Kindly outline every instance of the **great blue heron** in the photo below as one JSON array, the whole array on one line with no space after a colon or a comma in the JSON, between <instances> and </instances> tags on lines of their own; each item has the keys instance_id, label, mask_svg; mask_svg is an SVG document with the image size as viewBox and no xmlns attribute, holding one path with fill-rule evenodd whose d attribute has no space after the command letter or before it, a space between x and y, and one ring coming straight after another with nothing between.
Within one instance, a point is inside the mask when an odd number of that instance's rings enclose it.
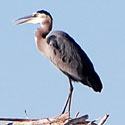
<instances>
[{"instance_id":1,"label":"great blue heron","mask_svg":"<svg viewBox=\"0 0 125 125\"><path fill-rule=\"evenodd\" d=\"M69 94L65 105L62 113L64 113L66 109L67 105L68 107L68 111L70 112L71 101L72 95L73 90L72 81L80 82L92 88L93 88L93 90L97 92L101 92L102 86L101 80L95 71L93 65L90 60L86 54L81 48L74 40L73 38L66 33L62 31L56 31L49 33L50 32L52 28L52 24L53 20L51 14L44 10L41 10L34 13L30 16L24 17L17 20L15 21L19 21L17 24L17 25L27 23L40 24L42 28L38 28L35 33L35 36L36 44L40 52L45 56L68 77L70 85Z\"/></svg>"}]
</instances>

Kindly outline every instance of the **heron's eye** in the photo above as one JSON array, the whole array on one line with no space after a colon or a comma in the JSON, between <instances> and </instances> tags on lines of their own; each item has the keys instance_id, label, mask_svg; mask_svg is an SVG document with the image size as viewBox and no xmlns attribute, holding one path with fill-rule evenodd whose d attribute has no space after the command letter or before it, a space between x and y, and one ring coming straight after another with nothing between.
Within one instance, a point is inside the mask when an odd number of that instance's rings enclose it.
<instances>
[{"instance_id":1,"label":"heron's eye","mask_svg":"<svg viewBox=\"0 0 125 125\"><path fill-rule=\"evenodd\" d=\"M37 17L37 14L32 15L35 17Z\"/></svg>"},{"instance_id":2,"label":"heron's eye","mask_svg":"<svg viewBox=\"0 0 125 125\"><path fill-rule=\"evenodd\" d=\"M36 17L39 15L37 14L32 15L35 17Z\"/></svg>"}]
</instances>

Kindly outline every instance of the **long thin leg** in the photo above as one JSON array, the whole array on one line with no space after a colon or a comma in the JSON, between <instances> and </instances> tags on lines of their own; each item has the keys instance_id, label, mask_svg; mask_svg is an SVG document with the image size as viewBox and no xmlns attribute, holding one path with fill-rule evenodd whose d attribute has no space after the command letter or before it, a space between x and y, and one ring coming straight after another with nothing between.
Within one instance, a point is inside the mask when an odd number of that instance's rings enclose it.
<instances>
[{"instance_id":1,"label":"long thin leg","mask_svg":"<svg viewBox=\"0 0 125 125\"><path fill-rule=\"evenodd\" d=\"M72 98L73 86L71 80L69 78L70 88L70 93L69 97L70 95L69 100L69 109L68 110L70 114L71 102Z\"/></svg>"},{"instance_id":2,"label":"long thin leg","mask_svg":"<svg viewBox=\"0 0 125 125\"><path fill-rule=\"evenodd\" d=\"M65 105L63 109L62 114L64 113L66 109L68 104L69 104L68 110L70 114L71 101L72 96L73 88L70 77L69 79L69 84L70 82L69 90L69 94Z\"/></svg>"}]
</instances>

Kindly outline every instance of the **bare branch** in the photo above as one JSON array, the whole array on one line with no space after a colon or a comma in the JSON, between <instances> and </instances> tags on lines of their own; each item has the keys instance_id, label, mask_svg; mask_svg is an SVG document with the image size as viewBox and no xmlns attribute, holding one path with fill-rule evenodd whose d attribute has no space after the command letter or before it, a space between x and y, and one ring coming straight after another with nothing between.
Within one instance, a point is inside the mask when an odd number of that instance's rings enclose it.
<instances>
[{"instance_id":1,"label":"bare branch","mask_svg":"<svg viewBox=\"0 0 125 125\"><path fill-rule=\"evenodd\" d=\"M88 121L87 118L88 120L88 115L85 115L77 118L71 119L68 112L66 113L65 113L55 117L49 118L33 119L19 119L15 118L17 119L9 118L0 118L0 121L12 121L12 123L4 124L1 125L103 125L106 121L109 115L106 115L102 118L101 118L98 124L96 122L99 120Z\"/></svg>"}]
</instances>

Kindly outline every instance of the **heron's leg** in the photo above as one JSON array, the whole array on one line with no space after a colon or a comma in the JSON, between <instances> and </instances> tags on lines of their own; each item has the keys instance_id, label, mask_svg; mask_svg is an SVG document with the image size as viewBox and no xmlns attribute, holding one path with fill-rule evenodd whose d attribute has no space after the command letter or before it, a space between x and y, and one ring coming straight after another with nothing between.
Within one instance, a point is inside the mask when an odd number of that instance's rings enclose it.
<instances>
[{"instance_id":1,"label":"heron's leg","mask_svg":"<svg viewBox=\"0 0 125 125\"><path fill-rule=\"evenodd\" d=\"M73 88L70 77L69 79L69 83L70 83L69 89L69 93L66 103L62 112L62 115L64 113L68 104L69 104L69 108L68 106L69 109L68 110L70 114L71 101L72 96Z\"/></svg>"},{"instance_id":2,"label":"heron's leg","mask_svg":"<svg viewBox=\"0 0 125 125\"><path fill-rule=\"evenodd\" d=\"M71 80L72 79L69 79L70 87L69 100L69 109L68 110L70 114L71 102L72 98L73 86Z\"/></svg>"}]
</instances>

